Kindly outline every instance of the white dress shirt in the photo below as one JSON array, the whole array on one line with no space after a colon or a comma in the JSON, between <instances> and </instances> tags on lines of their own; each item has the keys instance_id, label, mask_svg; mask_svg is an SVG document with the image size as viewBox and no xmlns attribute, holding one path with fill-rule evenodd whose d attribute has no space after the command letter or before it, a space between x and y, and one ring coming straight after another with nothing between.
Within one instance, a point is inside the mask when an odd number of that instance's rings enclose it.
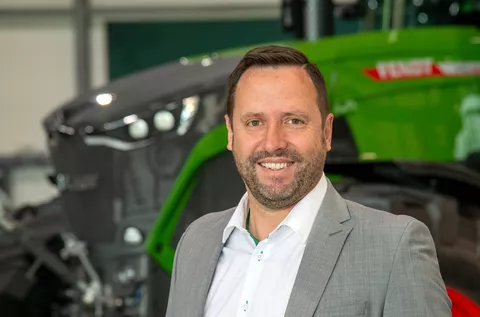
<instances>
[{"instance_id":1,"label":"white dress shirt","mask_svg":"<svg viewBox=\"0 0 480 317\"><path fill-rule=\"evenodd\" d=\"M254 241L245 228L246 218L248 211L248 193L243 196L224 231L223 238L224 247L221 254L207 299L204 317L244 317L248 316L275 317L284 316L297 273L312 226L328 187L324 174L316 187L299 202L273 232L256 246Z\"/></svg>"}]
</instances>

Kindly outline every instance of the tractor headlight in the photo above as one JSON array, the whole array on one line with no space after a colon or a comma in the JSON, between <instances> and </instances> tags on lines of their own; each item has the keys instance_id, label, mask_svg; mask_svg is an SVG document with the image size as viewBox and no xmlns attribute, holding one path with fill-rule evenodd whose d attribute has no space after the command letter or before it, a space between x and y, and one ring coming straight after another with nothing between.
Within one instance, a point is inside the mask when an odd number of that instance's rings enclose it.
<instances>
[{"instance_id":1,"label":"tractor headlight","mask_svg":"<svg viewBox=\"0 0 480 317\"><path fill-rule=\"evenodd\" d=\"M144 238L143 234L140 229L139 229L135 227L127 227L124 232L123 239L126 244L133 245L139 245L144 242Z\"/></svg>"}]
</instances>

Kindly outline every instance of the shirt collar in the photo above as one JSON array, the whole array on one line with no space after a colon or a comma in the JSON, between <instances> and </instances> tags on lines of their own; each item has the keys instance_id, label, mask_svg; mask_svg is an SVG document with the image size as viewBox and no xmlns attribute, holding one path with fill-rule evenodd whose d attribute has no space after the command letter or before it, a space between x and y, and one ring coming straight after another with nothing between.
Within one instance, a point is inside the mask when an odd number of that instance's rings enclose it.
<instances>
[{"instance_id":1,"label":"shirt collar","mask_svg":"<svg viewBox=\"0 0 480 317\"><path fill-rule=\"evenodd\" d=\"M245 229L246 216L246 212L248 209L248 193L245 193L241 199L234 212L229 222L224 230L222 242L225 243L235 228L241 229Z\"/></svg>"},{"instance_id":2,"label":"shirt collar","mask_svg":"<svg viewBox=\"0 0 480 317\"><path fill-rule=\"evenodd\" d=\"M290 227L302 240L305 243L310 233L314 221L322 203L327 189L327 183L325 174L323 174L319 182L303 199L299 201L289 214L275 230L282 226ZM245 229L245 224L248 207L248 193L245 193L241 199L223 233L223 237L222 242L225 243L235 228L241 229Z\"/></svg>"}]
</instances>

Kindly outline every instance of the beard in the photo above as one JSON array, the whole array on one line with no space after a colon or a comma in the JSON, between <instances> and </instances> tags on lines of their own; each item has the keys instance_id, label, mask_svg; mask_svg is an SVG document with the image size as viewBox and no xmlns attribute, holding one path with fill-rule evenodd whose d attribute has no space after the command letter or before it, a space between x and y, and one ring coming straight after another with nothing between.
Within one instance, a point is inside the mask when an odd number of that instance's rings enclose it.
<instances>
[{"instance_id":1,"label":"beard","mask_svg":"<svg viewBox=\"0 0 480 317\"><path fill-rule=\"evenodd\" d=\"M321 145L313 148L302 156L297 151L290 149L280 149L272 153L265 151L256 152L244 160L240 160L234 152L233 153L237 170L252 194L259 203L270 210L280 210L285 209L295 204L308 194L316 185L322 177L327 153L325 139L322 137ZM267 185L259 181L257 170L258 160L276 157L287 158L294 162L295 171L293 180L285 184L282 178L272 177L271 180L273 184Z\"/></svg>"}]
</instances>

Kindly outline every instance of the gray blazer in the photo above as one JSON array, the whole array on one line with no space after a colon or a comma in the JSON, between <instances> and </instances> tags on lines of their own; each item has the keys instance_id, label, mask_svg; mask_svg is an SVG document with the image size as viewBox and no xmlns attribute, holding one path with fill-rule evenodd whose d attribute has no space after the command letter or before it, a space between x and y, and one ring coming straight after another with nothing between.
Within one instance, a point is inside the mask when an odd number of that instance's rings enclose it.
<instances>
[{"instance_id":1,"label":"gray blazer","mask_svg":"<svg viewBox=\"0 0 480 317\"><path fill-rule=\"evenodd\" d=\"M369 208L342 198L328 180L327 193L313 226L288 304L285 316L298 317L326 316L331 317L349 316L402 317L440 317L451 316L451 302L447 295L445 285L440 274L434 243L428 228L422 223L408 216L399 216ZM233 207L226 211L205 215L190 225L179 241L174 263L166 317L198 317L203 316L205 302L222 248L222 234L234 211Z\"/></svg>"}]
</instances>

